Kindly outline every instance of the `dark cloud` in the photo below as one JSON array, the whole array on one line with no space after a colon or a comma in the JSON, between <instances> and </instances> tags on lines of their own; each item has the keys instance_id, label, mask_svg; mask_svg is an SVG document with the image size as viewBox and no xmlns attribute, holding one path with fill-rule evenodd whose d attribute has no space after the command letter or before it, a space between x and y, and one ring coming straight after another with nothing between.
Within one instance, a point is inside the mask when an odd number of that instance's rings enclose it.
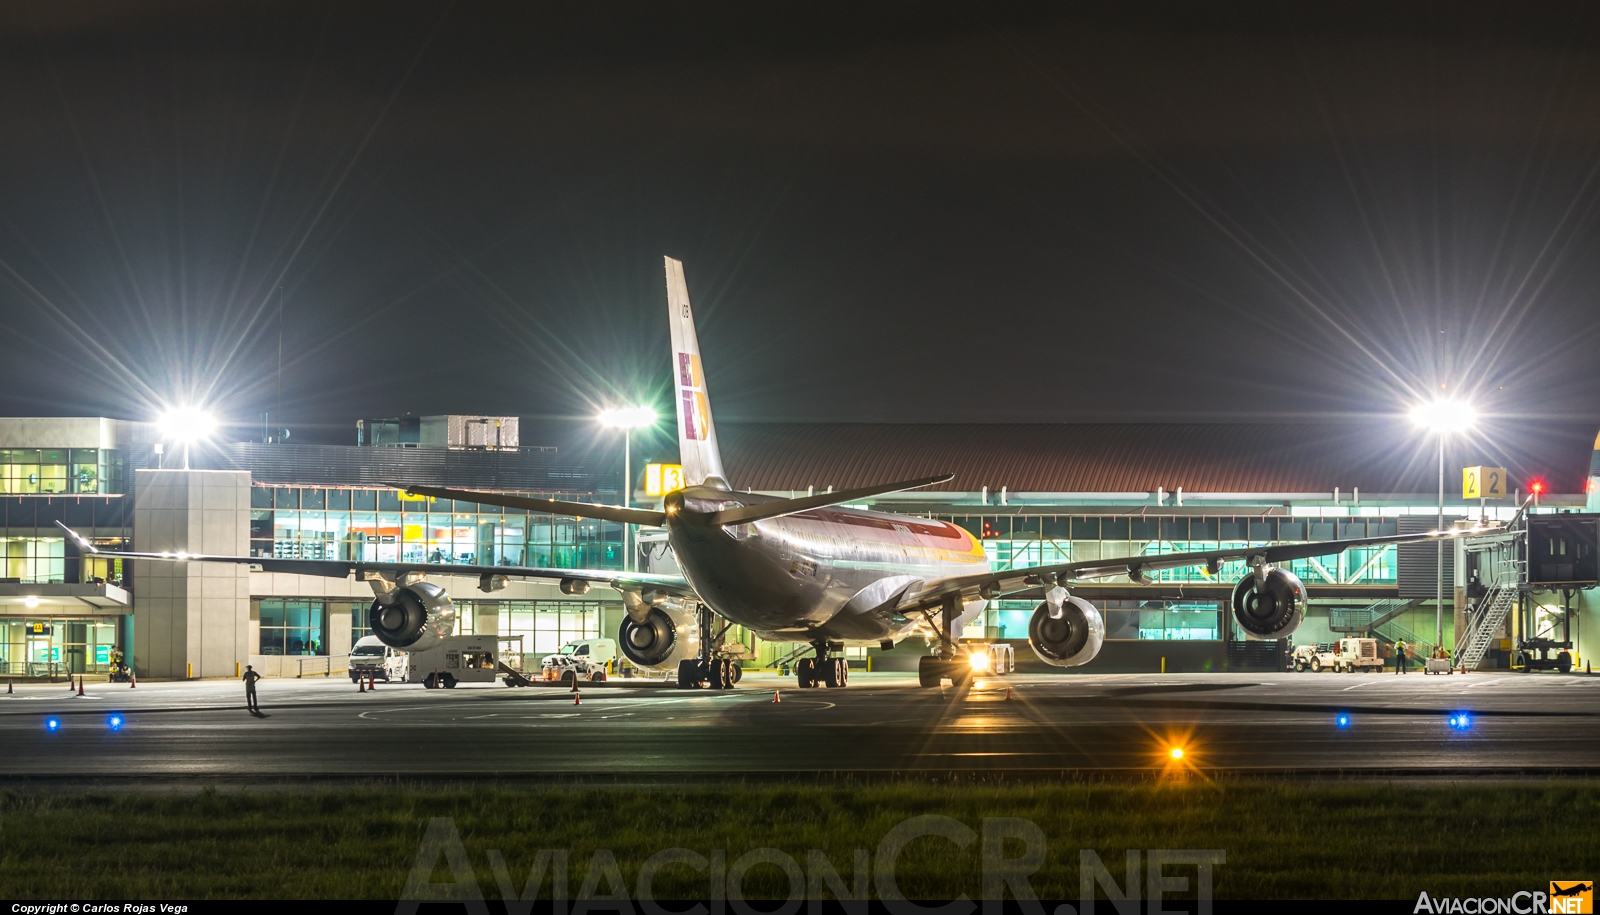
<instances>
[{"instance_id":1,"label":"dark cloud","mask_svg":"<svg viewBox=\"0 0 1600 915\"><path fill-rule=\"evenodd\" d=\"M0 280L0 412L144 414L160 399L204 395L245 425L276 402L279 289L284 299L284 413L306 435L344 441L351 418L410 410L582 415L603 401L660 397L667 375L660 256L685 259L720 415L749 419L974 421L1304 416L1388 412L1445 384L1507 414L1596 417L1596 167L1600 160L1600 73L1593 15L1585 5L1117 4L1011 8L989 4L770 5L169 3L15 4L0 13Z\"/></svg>"}]
</instances>

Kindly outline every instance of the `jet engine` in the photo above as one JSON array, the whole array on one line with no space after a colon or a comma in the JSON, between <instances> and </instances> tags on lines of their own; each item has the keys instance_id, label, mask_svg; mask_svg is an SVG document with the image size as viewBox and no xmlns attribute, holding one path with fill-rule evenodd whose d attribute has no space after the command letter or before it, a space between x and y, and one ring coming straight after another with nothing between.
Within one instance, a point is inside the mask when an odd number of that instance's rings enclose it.
<instances>
[{"instance_id":1,"label":"jet engine","mask_svg":"<svg viewBox=\"0 0 1600 915\"><path fill-rule=\"evenodd\" d=\"M443 588L426 581L416 581L397 588L376 598L369 611L369 624L374 634L385 644L393 648L421 651L452 635L456 613L447 593Z\"/></svg>"},{"instance_id":2,"label":"jet engine","mask_svg":"<svg viewBox=\"0 0 1600 915\"><path fill-rule=\"evenodd\" d=\"M1038 657L1050 665L1061 667L1079 666L1093 660L1101 649L1105 636L1105 627L1101 615L1093 605L1079 597L1068 596L1061 602L1061 616L1052 619L1050 602L1040 602L1029 623L1029 643Z\"/></svg>"},{"instance_id":3,"label":"jet engine","mask_svg":"<svg viewBox=\"0 0 1600 915\"><path fill-rule=\"evenodd\" d=\"M1302 620L1306 598L1305 587L1296 575L1282 568L1266 567L1259 585L1255 573L1247 574L1235 587L1232 598L1233 614L1237 623L1251 638L1267 640L1282 638L1294 632Z\"/></svg>"},{"instance_id":4,"label":"jet engine","mask_svg":"<svg viewBox=\"0 0 1600 915\"><path fill-rule=\"evenodd\" d=\"M675 672L681 660L698 658L699 654L700 629L696 612L667 605L650 606L643 622L636 622L631 615L624 615L618 634L618 646L631 663L643 668Z\"/></svg>"}]
</instances>

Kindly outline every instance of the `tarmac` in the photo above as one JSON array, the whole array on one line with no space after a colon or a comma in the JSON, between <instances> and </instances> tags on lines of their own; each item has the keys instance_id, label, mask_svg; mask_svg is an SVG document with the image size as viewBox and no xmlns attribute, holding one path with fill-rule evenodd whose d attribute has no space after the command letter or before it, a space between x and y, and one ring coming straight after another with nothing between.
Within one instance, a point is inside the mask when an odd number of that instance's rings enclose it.
<instances>
[{"instance_id":1,"label":"tarmac","mask_svg":"<svg viewBox=\"0 0 1600 915\"><path fill-rule=\"evenodd\" d=\"M921 689L905 674L854 674L848 688L799 690L793 678L753 672L733 691L684 690L629 681L584 685L577 697L563 688L465 684L449 690L383 683L367 694L343 677L261 681L261 715L249 714L237 680L89 685L81 698L61 684L21 686L0 698L0 784L218 783L277 784L357 780L638 780L742 777L960 775L997 778L1150 777L1182 772L1210 776L1520 778L1600 774L1600 679L1580 674L1395 675L1391 673L1027 675L980 679L969 688Z\"/></svg>"}]
</instances>

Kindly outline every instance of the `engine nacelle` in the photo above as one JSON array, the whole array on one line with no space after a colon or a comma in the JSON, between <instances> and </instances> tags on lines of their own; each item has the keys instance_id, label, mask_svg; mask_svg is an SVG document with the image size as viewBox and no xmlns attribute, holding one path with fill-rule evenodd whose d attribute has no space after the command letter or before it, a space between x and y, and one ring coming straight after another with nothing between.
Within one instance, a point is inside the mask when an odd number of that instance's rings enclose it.
<instances>
[{"instance_id":1,"label":"engine nacelle","mask_svg":"<svg viewBox=\"0 0 1600 915\"><path fill-rule=\"evenodd\" d=\"M1061 667L1081 666L1094 659L1102 647L1105 636L1105 626L1099 611L1087 601L1078 597L1069 596L1062 601L1060 618L1051 618L1049 602L1041 602L1034 612L1029 624L1029 643L1038 657L1050 665Z\"/></svg>"},{"instance_id":2,"label":"engine nacelle","mask_svg":"<svg viewBox=\"0 0 1600 915\"><path fill-rule=\"evenodd\" d=\"M398 588L377 598L369 608L369 625L375 635L385 644L394 648L420 652L452 635L456 615L455 609L445 589L429 582L419 581Z\"/></svg>"},{"instance_id":3,"label":"engine nacelle","mask_svg":"<svg viewBox=\"0 0 1600 915\"><path fill-rule=\"evenodd\" d=\"M618 642L620 649L630 662L639 667L664 671L676 671L681 660L698 658L699 654L700 626L695 612L666 605L650 606L643 623L635 622L631 616L625 614L619 629Z\"/></svg>"},{"instance_id":4,"label":"engine nacelle","mask_svg":"<svg viewBox=\"0 0 1600 915\"><path fill-rule=\"evenodd\" d=\"M1294 574L1282 568L1267 567L1262 583L1258 587L1254 573L1248 574L1235 586L1232 599L1233 614L1236 621L1249 637L1264 640L1283 638L1294 632L1303 619L1306 596L1304 585Z\"/></svg>"}]
</instances>

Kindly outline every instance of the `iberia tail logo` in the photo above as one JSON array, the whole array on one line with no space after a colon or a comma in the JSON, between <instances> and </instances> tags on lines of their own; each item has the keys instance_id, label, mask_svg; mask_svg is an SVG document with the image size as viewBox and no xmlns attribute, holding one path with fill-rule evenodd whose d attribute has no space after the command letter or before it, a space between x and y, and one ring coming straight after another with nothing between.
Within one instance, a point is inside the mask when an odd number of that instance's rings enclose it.
<instances>
[{"instance_id":1,"label":"iberia tail logo","mask_svg":"<svg viewBox=\"0 0 1600 915\"><path fill-rule=\"evenodd\" d=\"M1593 881L1551 881L1549 885L1549 893L1548 912L1552 915L1593 915Z\"/></svg>"},{"instance_id":2,"label":"iberia tail logo","mask_svg":"<svg viewBox=\"0 0 1600 915\"><path fill-rule=\"evenodd\" d=\"M685 440L703 441L709 439L709 406L705 391L703 371L698 355L690 353L678 353L679 389L682 400L683 436Z\"/></svg>"}]
</instances>

